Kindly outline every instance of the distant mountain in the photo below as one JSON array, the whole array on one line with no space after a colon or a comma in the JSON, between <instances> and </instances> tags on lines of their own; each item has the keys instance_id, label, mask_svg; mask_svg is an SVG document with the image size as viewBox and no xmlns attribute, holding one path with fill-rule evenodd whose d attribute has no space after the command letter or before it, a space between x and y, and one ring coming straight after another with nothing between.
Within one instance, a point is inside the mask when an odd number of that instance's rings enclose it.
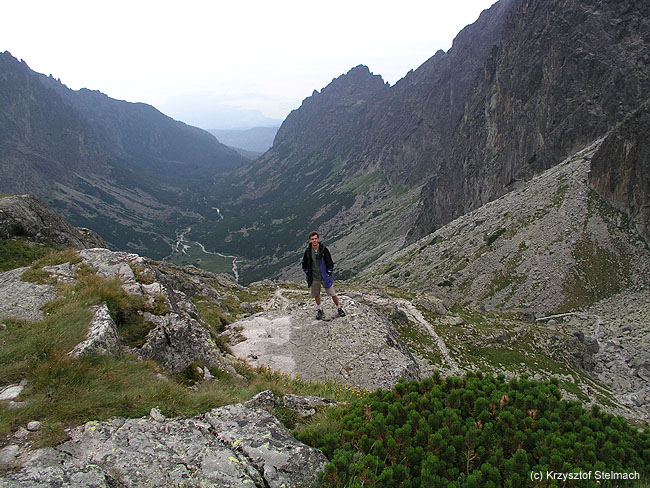
<instances>
[{"instance_id":1,"label":"distant mountain","mask_svg":"<svg viewBox=\"0 0 650 488\"><path fill-rule=\"evenodd\" d=\"M279 126L273 127L256 127L248 129L243 129L239 130L235 129L212 129L207 131L216 137L221 142L226 145L231 147L255 152L262 153L269 149L272 145Z\"/></svg>"},{"instance_id":2,"label":"distant mountain","mask_svg":"<svg viewBox=\"0 0 650 488\"><path fill-rule=\"evenodd\" d=\"M500 0L459 33L448 52L439 52L392 87L360 65L304 100L300 108L292 112L279 129L273 147L256 162L240 171L228 190L217 194L225 219L218 228L202 229L201 238L246 254L255 276L294 266L296 251L304 244L307 231L317 227L350 272L356 272L383 255L429 233L444 224L520 186L521 182L543 172L595 139L602 137L646 101L650 92L650 5L629 0L586 4L582 1Z\"/></svg>"},{"instance_id":3,"label":"distant mountain","mask_svg":"<svg viewBox=\"0 0 650 488\"><path fill-rule=\"evenodd\" d=\"M33 72L25 62L20 62L7 52L0 54L0 193L32 193L59 209L74 224L95 230L114 248L134 250L160 258L167 253L177 225L196 220L197 188L245 164L246 160L233 150L220 143L209 133L170 118L148 105L114 100L99 92L84 89L77 91L70 90L58 80Z\"/></svg>"}]
</instances>

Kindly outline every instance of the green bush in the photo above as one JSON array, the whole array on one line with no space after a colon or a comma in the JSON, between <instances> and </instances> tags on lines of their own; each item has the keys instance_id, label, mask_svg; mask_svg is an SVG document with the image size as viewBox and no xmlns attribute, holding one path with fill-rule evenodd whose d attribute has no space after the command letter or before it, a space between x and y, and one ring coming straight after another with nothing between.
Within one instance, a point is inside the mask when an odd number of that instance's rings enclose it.
<instances>
[{"instance_id":1,"label":"green bush","mask_svg":"<svg viewBox=\"0 0 650 488\"><path fill-rule=\"evenodd\" d=\"M637 432L623 418L601 413L597 407L587 411L579 403L564 401L556 384L531 381L526 376L507 382L502 378L469 373L466 378L431 378L412 383L401 382L391 391L378 390L351 404L339 422L340 434L331 436L331 431L307 430L295 433L302 441L322 449L331 461L322 474L322 485L326 487L491 487L558 486L554 480L532 481L530 475L535 472L636 472L647 478L650 473L650 434Z\"/></svg>"}]
</instances>

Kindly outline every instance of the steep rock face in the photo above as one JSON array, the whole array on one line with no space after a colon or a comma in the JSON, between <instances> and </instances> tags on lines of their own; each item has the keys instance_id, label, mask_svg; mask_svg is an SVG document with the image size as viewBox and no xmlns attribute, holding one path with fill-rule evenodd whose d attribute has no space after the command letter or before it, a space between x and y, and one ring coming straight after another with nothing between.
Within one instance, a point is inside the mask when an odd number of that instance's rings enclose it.
<instances>
[{"instance_id":1,"label":"steep rock face","mask_svg":"<svg viewBox=\"0 0 650 488\"><path fill-rule=\"evenodd\" d=\"M367 124L371 133L370 143L363 150L363 159L366 164L377 163L391 183L417 184L436 174L449 148L449 142L454 134L457 121L463 116L469 94L473 90L476 79L484 69L485 59L499 42L505 19L514 2L513 0L501 0L489 9L484 11L474 23L464 28L453 41L452 47L447 53L440 51L415 70L408 73L391 88L390 96L386 97L373 107L372 118Z\"/></svg>"},{"instance_id":2,"label":"steep rock face","mask_svg":"<svg viewBox=\"0 0 650 488\"><path fill-rule=\"evenodd\" d=\"M24 62L19 62L6 52L0 54L0 192L11 193L31 193L42 195L56 181L67 182L74 178L73 172L78 171L106 176L110 169L105 155L94 140L92 132L80 115L49 88L45 87Z\"/></svg>"},{"instance_id":3,"label":"steep rock face","mask_svg":"<svg viewBox=\"0 0 650 488\"><path fill-rule=\"evenodd\" d=\"M80 229L72 226L57 213L53 211L42 202L30 195L14 195L10 196L0 197L0 238L7 239L18 237L24 237L37 242L52 242L61 246L82 249L94 247L106 247L106 244L100 236L87 229Z\"/></svg>"},{"instance_id":4,"label":"steep rock face","mask_svg":"<svg viewBox=\"0 0 650 488\"><path fill-rule=\"evenodd\" d=\"M486 57L483 70L466 100L464 113L454 127L453 136L447 143L440 171L426 186L422 194L424 205L413 237L422 236L444 223L505 193L513 182L527 178L554 165L596 137L600 137L645 101L650 84L650 65L647 47L650 41L650 6L633 1L615 2L590 2L560 0L551 2L533 1L516 1L507 14L500 41Z\"/></svg>"},{"instance_id":5,"label":"steep rock face","mask_svg":"<svg viewBox=\"0 0 650 488\"><path fill-rule=\"evenodd\" d=\"M646 240L650 241L650 146L647 138L650 133L650 102L646 102L642 107L631 115L607 137L593 158L589 179L591 184L601 196L613 204L617 209L628 214Z\"/></svg>"}]
</instances>

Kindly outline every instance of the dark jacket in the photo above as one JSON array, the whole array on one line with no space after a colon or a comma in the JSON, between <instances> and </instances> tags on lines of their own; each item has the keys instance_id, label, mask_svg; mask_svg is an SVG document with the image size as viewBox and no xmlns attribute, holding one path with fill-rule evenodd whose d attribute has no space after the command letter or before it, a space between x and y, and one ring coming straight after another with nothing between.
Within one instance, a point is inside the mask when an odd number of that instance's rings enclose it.
<instances>
[{"instance_id":1,"label":"dark jacket","mask_svg":"<svg viewBox=\"0 0 650 488\"><path fill-rule=\"evenodd\" d=\"M321 279L326 289L331 287L333 284L333 270L334 264L329 251L322 243L319 243L319 248L316 254L318 260L321 273ZM313 281L311 244L308 244L303 256L302 265L303 272L305 273L308 286L311 286Z\"/></svg>"}]
</instances>

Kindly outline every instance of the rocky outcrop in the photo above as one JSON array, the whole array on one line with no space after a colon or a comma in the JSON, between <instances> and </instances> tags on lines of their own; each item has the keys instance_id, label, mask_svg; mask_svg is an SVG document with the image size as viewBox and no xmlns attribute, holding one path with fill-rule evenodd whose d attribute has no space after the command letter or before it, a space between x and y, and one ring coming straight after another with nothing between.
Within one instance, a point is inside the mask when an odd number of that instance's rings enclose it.
<instances>
[{"instance_id":1,"label":"rocky outcrop","mask_svg":"<svg viewBox=\"0 0 650 488\"><path fill-rule=\"evenodd\" d=\"M650 144L648 135L650 134L650 102L649 100L608 135L592 159L591 172L589 178L590 183L601 196L621 211L627 214L634 223L638 231L650 243Z\"/></svg>"},{"instance_id":2,"label":"rocky outcrop","mask_svg":"<svg viewBox=\"0 0 650 488\"><path fill-rule=\"evenodd\" d=\"M22 237L35 242L50 242L61 246L79 249L98 247L106 247L104 240L97 234L87 229L76 228L71 225L57 213L52 210L41 201L30 195L12 195L0 197L0 238L7 239Z\"/></svg>"},{"instance_id":3,"label":"rocky outcrop","mask_svg":"<svg viewBox=\"0 0 650 488\"><path fill-rule=\"evenodd\" d=\"M373 308L346 296L339 297L348 315L342 318L335 315L335 311L326 310L325 320L316 320L314 308L306 303L306 294L291 294L279 288L278 292L284 299L284 305L273 311L269 310L229 325L226 332L230 339L230 348L233 354L253 366L266 368L310 381L332 381L365 389L390 388L401 378L408 380L419 379L421 374L418 364L391 323Z\"/></svg>"},{"instance_id":4,"label":"rocky outcrop","mask_svg":"<svg viewBox=\"0 0 650 488\"><path fill-rule=\"evenodd\" d=\"M34 321L43 319L43 314L40 308L46 303L56 298L56 293L53 286L49 284L40 284L21 280L22 274L30 268L23 267L0 273L0 319L9 318Z\"/></svg>"},{"instance_id":5,"label":"rocky outcrop","mask_svg":"<svg viewBox=\"0 0 650 488\"><path fill-rule=\"evenodd\" d=\"M183 313L170 313L163 316L158 316L146 314L145 319L153 322L156 326L147 336L145 344L140 348L139 353L144 357L154 360L167 371L173 373L181 371L188 367L192 362L200 362L210 366L218 366L222 369L231 369L225 367L222 361L222 354L208 330L197 321Z\"/></svg>"},{"instance_id":6,"label":"rocky outcrop","mask_svg":"<svg viewBox=\"0 0 650 488\"><path fill-rule=\"evenodd\" d=\"M152 416L139 419L114 419L103 422L91 422L69 431L70 440L54 448L41 449L26 455L27 459L20 469L0 476L0 485L7 488L86 486L139 487L145 485L151 488L177 486L263 487L278 488L285 487L306 488L316 486L316 475L328 460L321 452L298 442L277 420L264 410L248 408L240 404L223 407L193 418L166 419L157 412L152 412ZM6 456L18 454L15 448L12 453L6 452Z\"/></svg>"},{"instance_id":7,"label":"rocky outcrop","mask_svg":"<svg viewBox=\"0 0 650 488\"><path fill-rule=\"evenodd\" d=\"M158 301L165 309L155 314L144 312L144 319L154 326L137 352L143 357L154 360L167 371L173 373L181 371L194 362L200 362L208 366L213 366L232 371L232 367L223 363L222 353L205 325L200 320L196 309L189 296L179 289L168 287L156 279L172 280L176 283L186 283L178 287L186 290L199 290L196 276L184 277L182 272L178 271L173 279L157 269L151 261L135 254L110 251L106 249L81 250L80 255L84 264L96 270L98 275L108 279L120 279L123 283L122 288L130 295L145 297L151 306ZM209 284L206 276L213 280L226 279L206 272L196 273L205 280L200 288L205 294L219 297L218 293ZM233 281L232 286L237 286Z\"/></svg>"},{"instance_id":8,"label":"rocky outcrop","mask_svg":"<svg viewBox=\"0 0 650 488\"><path fill-rule=\"evenodd\" d=\"M120 350L119 335L116 324L111 316L108 308L105 303L95 308L95 312L89 326L87 335L84 341L76 345L69 355L77 358L85 355L94 354L101 354L111 356L118 355Z\"/></svg>"},{"instance_id":9,"label":"rocky outcrop","mask_svg":"<svg viewBox=\"0 0 650 488\"><path fill-rule=\"evenodd\" d=\"M280 406L295 411L298 417L302 419L315 415L316 411L331 407L338 405L338 403L334 401L319 397L311 396L304 396L291 394L287 394L280 397L270 390L265 390L255 395L245 402L245 406L253 408L273 408Z\"/></svg>"}]
</instances>

